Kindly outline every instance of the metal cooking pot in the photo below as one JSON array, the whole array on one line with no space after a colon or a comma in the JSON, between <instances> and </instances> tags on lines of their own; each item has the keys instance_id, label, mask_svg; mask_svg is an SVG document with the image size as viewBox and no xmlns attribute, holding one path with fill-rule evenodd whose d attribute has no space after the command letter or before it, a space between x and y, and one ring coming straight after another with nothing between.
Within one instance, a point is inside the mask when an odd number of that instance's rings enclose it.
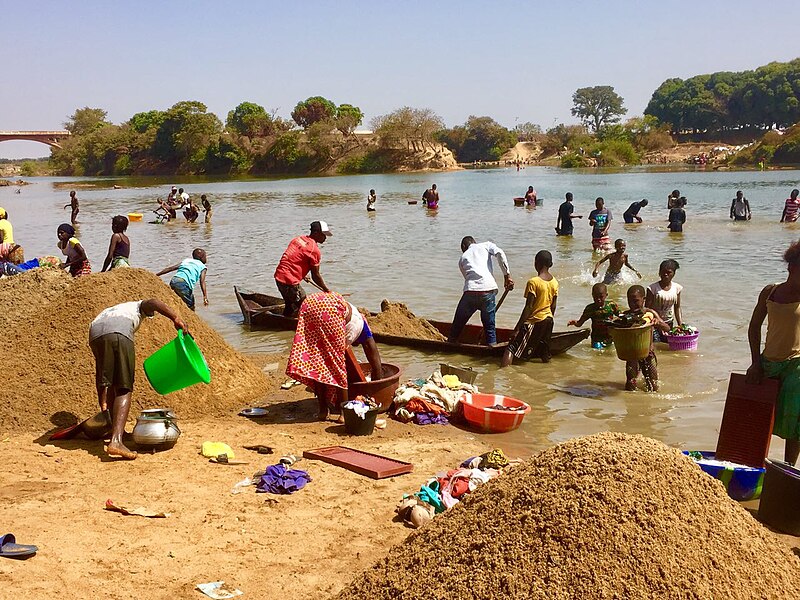
<instances>
[{"instance_id":1,"label":"metal cooking pot","mask_svg":"<svg viewBox=\"0 0 800 600\"><path fill-rule=\"evenodd\" d=\"M142 411L131 434L137 446L164 447L170 447L174 445L181 433L176 423L177 418L170 409L151 409Z\"/></svg>"}]
</instances>

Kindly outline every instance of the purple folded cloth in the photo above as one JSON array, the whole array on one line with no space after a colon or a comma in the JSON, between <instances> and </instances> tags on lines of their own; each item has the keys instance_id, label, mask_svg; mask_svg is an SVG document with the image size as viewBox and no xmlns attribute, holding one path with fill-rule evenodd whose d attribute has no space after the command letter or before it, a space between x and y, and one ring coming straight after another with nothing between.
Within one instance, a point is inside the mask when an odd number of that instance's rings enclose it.
<instances>
[{"instance_id":1,"label":"purple folded cloth","mask_svg":"<svg viewBox=\"0 0 800 600\"><path fill-rule=\"evenodd\" d=\"M435 424L444 425L450 424L448 418L442 413L438 414L430 412L432 413L415 413L414 422L418 425L431 425Z\"/></svg>"},{"instance_id":2,"label":"purple folded cloth","mask_svg":"<svg viewBox=\"0 0 800 600\"><path fill-rule=\"evenodd\" d=\"M268 467L257 485L257 492L266 492L276 494L291 494L303 488L311 479L308 473L304 471L295 469L289 469L283 464L277 464Z\"/></svg>"}]
</instances>

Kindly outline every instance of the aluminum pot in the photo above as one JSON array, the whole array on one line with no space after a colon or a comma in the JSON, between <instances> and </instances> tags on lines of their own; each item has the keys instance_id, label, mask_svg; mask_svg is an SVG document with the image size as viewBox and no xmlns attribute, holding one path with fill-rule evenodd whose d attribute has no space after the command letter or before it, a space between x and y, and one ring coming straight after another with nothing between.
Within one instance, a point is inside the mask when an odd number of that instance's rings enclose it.
<instances>
[{"instance_id":1,"label":"aluminum pot","mask_svg":"<svg viewBox=\"0 0 800 600\"><path fill-rule=\"evenodd\" d=\"M140 447L170 447L174 445L181 433L176 423L177 418L170 409L151 409L142 411L132 432L133 441Z\"/></svg>"}]
</instances>

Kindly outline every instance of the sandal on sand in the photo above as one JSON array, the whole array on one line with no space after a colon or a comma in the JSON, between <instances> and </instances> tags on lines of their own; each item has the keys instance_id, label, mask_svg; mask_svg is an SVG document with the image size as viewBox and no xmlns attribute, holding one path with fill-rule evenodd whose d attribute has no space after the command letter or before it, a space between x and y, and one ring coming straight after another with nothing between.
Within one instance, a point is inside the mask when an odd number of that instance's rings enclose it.
<instances>
[{"instance_id":1,"label":"sandal on sand","mask_svg":"<svg viewBox=\"0 0 800 600\"><path fill-rule=\"evenodd\" d=\"M18 559L27 558L33 556L38 550L37 546L33 545L28 545L16 544L16 539L14 535L9 533L1 537L0 538L0 557L14 558Z\"/></svg>"},{"instance_id":2,"label":"sandal on sand","mask_svg":"<svg viewBox=\"0 0 800 600\"><path fill-rule=\"evenodd\" d=\"M288 379L280 386L282 390L288 390L297 385L301 384L302 383L293 379Z\"/></svg>"}]
</instances>

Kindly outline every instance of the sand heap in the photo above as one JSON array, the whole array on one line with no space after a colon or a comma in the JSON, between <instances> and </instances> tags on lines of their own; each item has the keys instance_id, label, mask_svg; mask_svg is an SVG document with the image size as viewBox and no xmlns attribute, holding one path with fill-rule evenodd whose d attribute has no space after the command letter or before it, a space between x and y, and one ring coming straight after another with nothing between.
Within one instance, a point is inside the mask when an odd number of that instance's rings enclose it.
<instances>
[{"instance_id":1,"label":"sand heap","mask_svg":"<svg viewBox=\"0 0 800 600\"><path fill-rule=\"evenodd\" d=\"M446 337L440 333L437 329L426 320L415 316L405 304L391 302L384 299L381 304L381 312L374 316L369 316L368 320L370 328L374 333L430 340L445 341ZM358 309L363 313L366 309Z\"/></svg>"},{"instance_id":2,"label":"sand heap","mask_svg":"<svg viewBox=\"0 0 800 600\"><path fill-rule=\"evenodd\" d=\"M165 397L159 395L149 386L141 366L144 359L176 335L173 323L160 315L144 321L135 337L137 357L136 381L131 416L135 417L140 409L166 406L174 409L178 417L185 418L228 415L265 394L271 382L256 366L229 346L212 328L190 311L158 277L144 270L130 268L73 279L63 272L41 269L0 280L0 325L6 342L0 346L0 363L3 367L0 379L0 427L15 425L33 429L49 429L52 425L50 417L61 410L85 418L98 411L94 379L94 359L88 344L88 328L91 321L105 308L125 301L156 298L179 310L206 359L212 372L212 384L196 385Z\"/></svg>"},{"instance_id":3,"label":"sand heap","mask_svg":"<svg viewBox=\"0 0 800 600\"><path fill-rule=\"evenodd\" d=\"M410 536L341 593L339 599L507 599L716 598L737 599L797 597L797 583L800 579L800 560L778 539L727 496L722 486L677 451L646 437L606 433L573 440L551 448L475 491L462 502Z\"/></svg>"}]
</instances>

